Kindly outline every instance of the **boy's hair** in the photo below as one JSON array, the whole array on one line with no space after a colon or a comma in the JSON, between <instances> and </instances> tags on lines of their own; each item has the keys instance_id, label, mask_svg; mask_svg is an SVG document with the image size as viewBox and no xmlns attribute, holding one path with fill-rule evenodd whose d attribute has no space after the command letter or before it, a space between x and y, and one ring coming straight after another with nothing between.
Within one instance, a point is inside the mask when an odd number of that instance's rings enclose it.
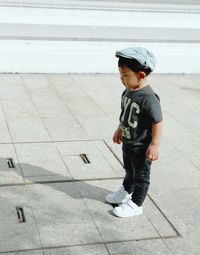
<instances>
[{"instance_id":1,"label":"boy's hair","mask_svg":"<svg viewBox=\"0 0 200 255\"><path fill-rule=\"evenodd\" d=\"M151 72L152 72L150 68L148 67L143 66L135 59L130 59L122 57L119 57L118 63L118 67L123 67L125 66L132 70L133 72L137 73L141 71L145 73L147 77Z\"/></svg>"}]
</instances>

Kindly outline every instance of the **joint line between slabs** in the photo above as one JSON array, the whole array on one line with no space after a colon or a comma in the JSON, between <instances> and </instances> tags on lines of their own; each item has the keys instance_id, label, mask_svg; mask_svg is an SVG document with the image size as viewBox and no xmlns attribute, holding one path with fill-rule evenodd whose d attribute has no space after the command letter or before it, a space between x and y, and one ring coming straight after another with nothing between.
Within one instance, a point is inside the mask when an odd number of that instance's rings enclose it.
<instances>
[{"instance_id":1,"label":"joint line between slabs","mask_svg":"<svg viewBox=\"0 0 200 255\"><path fill-rule=\"evenodd\" d=\"M169 236L153 237L137 239L122 240L116 241L100 242L88 243L82 244L78 244L62 246L63 245L57 246L47 247L37 248L29 249L15 250L5 251L1 251L0 254L7 254L19 252L25 252L40 251L44 251L49 249L50 250L63 248L80 247L90 246L97 245L105 245L105 246L109 244L125 243L130 242L136 242L152 240L157 240L168 239L177 238L177 236L171 236L171 235Z\"/></svg>"}]
</instances>

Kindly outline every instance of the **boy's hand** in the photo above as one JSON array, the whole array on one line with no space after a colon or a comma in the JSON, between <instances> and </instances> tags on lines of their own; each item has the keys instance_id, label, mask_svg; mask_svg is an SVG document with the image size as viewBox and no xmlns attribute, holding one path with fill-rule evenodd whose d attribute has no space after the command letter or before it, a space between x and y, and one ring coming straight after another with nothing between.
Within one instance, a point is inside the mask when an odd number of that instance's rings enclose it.
<instances>
[{"instance_id":1,"label":"boy's hand","mask_svg":"<svg viewBox=\"0 0 200 255\"><path fill-rule=\"evenodd\" d=\"M121 131L119 127L115 132L113 136L113 142L119 144L123 141L122 140Z\"/></svg>"},{"instance_id":2,"label":"boy's hand","mask_svg":"<svg viewBox=\"0 0 200 255\"><path fill-rule=\"evenodd\" d=\"M159 155L159 146L157 145L152 144L147 148L146 155L148 160L153 161L158 159Z\"/></svg>"}]
</instances>

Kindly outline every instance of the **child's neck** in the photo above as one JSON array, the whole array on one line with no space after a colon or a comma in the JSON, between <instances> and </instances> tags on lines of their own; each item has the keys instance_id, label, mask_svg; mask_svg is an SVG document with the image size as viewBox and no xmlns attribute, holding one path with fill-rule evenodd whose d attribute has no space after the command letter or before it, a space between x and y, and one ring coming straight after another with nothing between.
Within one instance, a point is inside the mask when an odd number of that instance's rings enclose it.
<instances>
[{"instance_id":1,"label":"child's neck","mask_svg":"<svg viewBox=\"0 0 200 255\"><path fill-rule=\"evenodd\" d=\"M147 83L146 81L147 80L143 81L139 84L137 84L139 85L133 88L128 88L132 91L134 91L139 90L149 85Z\"/></svg>"}]
</instances>

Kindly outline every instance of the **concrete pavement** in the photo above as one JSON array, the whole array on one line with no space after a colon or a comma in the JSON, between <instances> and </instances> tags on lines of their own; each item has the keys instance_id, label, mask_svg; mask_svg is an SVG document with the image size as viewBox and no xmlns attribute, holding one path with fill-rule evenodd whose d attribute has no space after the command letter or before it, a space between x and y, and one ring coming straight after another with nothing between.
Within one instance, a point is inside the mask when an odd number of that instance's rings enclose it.
<instances>
[{"instance_id":1,"label":"concrete pavement","mask_svg":"<svg viewBox=\"0 0 200 255\"><path fill-rule=\"evenodd\" d=\"M0 220L0 254L35 255L109 255L200 255L200 159L199 155L200 147L200 115L199 111L200 103L200 90L199 83L200 75L150 75L150 83L155 91L160 95L164 117L164 131L159 162L153 163L151 185L148 196L144 205L144 214L135 218L121 219L113 216L111 212L112 206L104 202L104 197L110 192L116 190L121 183L123 175L121 152L121 146L112 144L113 132L118 124L118 117L120 109L120 96L123 88L120 83L118 75L108 74L77 75L59 74L0 74Z\"/></svg>"}]
</instances>

